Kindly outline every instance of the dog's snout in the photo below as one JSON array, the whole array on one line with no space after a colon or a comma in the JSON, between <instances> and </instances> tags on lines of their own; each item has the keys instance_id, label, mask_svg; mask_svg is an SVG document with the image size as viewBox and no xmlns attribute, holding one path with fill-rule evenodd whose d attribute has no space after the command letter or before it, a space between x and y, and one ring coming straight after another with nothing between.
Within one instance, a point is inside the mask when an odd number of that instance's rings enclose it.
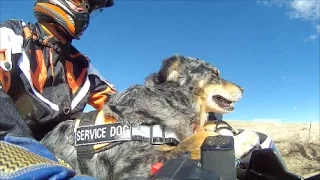
<instances>
[{"instance_id":1,"label":"dog's snout","mask_svg":"<svg viewBox=\"0 0 320 180\"><path fill-rule=\"evenodd\" d=\"M242 94L244 92L244 88L240 87L239 88L241 91Z\"/></svg>"}]
</instances>

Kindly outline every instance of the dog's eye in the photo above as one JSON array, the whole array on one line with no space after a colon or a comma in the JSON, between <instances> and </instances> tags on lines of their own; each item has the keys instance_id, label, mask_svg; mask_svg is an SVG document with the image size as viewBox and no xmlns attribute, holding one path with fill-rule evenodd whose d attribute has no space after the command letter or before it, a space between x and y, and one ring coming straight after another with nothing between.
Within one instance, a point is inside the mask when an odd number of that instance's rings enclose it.
<instances>
[{"instance_id":1,"label":"dog's eye","mask_svg":"<svg viewBox=\"0 0 320 180\"><path fill-rule=\"evenodd\" d=\"M215 69L215 74L218 76L220 76L220 71L217 69Z\"/></svg>"}]
</instances>

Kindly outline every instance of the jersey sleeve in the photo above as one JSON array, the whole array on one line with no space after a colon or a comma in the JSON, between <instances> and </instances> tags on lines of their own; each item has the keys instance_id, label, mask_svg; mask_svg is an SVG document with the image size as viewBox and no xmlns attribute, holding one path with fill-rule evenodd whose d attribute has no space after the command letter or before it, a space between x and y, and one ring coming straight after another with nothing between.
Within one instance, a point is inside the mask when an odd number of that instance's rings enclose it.
<instances>
[{"instance_id":1,"label":"jersey sleeve","mask_svg":"<svg viewBox=\"0 0 320 180\"><path fill-rule=\"evenodd\" d=\"M89 65L88 74L90 81L91 85L91 89L88 101L88 104L92 106L96 109L99 110L103 108L103 106L105 103L109 98L109 96L117 92L113 84L112 84L103 78L103 76L95 69L91 63Z\"/></svg>"}]
</instances>

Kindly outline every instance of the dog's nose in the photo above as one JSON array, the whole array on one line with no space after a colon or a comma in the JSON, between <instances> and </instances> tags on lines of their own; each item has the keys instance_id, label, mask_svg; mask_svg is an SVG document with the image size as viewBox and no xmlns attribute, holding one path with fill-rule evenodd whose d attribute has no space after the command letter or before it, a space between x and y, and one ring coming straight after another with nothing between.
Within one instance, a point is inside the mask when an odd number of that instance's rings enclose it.
<instances>
[{"instance_id":1,"label":"dog's nose","mask_svg":"<svg viewBox=\"0 0 320 180\"><path fill-rule=\"evenodd\" d=\"M242 93L244 92L244 88L240 87L239 87Z\"/></svg>"}]
</instances>

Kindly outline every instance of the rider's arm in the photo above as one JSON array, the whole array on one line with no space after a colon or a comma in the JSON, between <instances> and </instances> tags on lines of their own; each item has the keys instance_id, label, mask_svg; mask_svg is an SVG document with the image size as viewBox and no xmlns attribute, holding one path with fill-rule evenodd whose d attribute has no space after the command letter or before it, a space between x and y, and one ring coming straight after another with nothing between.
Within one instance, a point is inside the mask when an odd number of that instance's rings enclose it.
<instances>
[{"instance_id":1,"label":"rider's arm","mask_svg":"<svg viewBox=\"0 0 320 180\"><path fill-rule=\"evenodd\" d=\"M23 29L24 23L20 20L10 20L0 25L0 153L0 179L64 179L85 180L92 180L93 178L81 176L75 177L76 172L69 168L60 165L54 155L45 147L33 138L30 130L25 121L20 114L8 92L11 84L11 75L12 71L10 65L14 68L16 66L14 58L16 54L21 53L23 48ZM11 58L12 62L9 62Z\"/></svg>"},{"instance_id":2,"label":"rider's arm","mask_svg":"<svg viewBox=\"0 0 320 180\"><path fill-rule=\"evenodd\" d=\"M96 109L98 110L102 109L102 108L104 104L109 98L109 96L117 92L113 85L103 78L94 67L93 67L91 63L89 66L88 72L91 85L91 90L90 95L88 100L88 104L92 106Z\"/></svg>"}]
</instances>

